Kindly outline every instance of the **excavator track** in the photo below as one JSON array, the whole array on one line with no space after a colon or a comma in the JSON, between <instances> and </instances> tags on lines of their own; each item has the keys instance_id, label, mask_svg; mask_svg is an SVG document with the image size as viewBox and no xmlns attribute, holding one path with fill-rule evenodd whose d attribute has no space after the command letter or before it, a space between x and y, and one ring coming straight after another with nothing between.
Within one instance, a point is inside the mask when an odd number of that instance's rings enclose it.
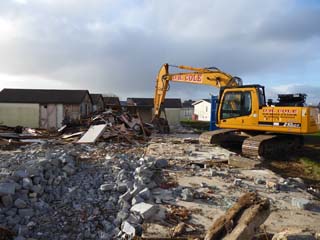
<instances>
[{"instance_id":1,"label":"excavator track","mask_svg":"<svg viewBox=\"0 0 320 240\"><path fill-rule=\"evenodd\" d=\"M256 135L256 136L248 138L243 142L242 147L242 154L249 157L261 157L264 155L263 150L263 143L276 137L276 135Z\"/></svg>"},{"instance_id":2,"label":"excavator track","mask_svg":"<svg viewBox=\"0 0 320 240\"><path fill-rule=\"evenodd\" d=\"M211 131L203 133L199 136L199 142L202 144L215 144L228 149L231 149L236 152L241 151L241 147L244 140L244 139L248 137L248 136L241 134L240 130L234 129L218 129L220 130Z\"/></svg>"},{"instance_id":3,"label":"excavator track","mask_svg":"<svg viewBox=\"0 0 320 240\"><path fill-rule=\"evenodd\" d=\"M218 130L210 131L202 133L199 137L199 142L202 144L213 144L218 142L216 141L218 138L219 137L228 135L237 131L238 130L232 129L220 129Z\"/></svg>"},{"instance_id":4,"label":"excavator track","mask_svg":"<svg viewBox=\"0 0 320 240\"><path fill-rule=\"evenodd\" d=\"M240 151L240 146L243 155L251 158L268 159L276 159L286 157L287 154L291 155L290 154L300 148L303 144L303 138L300 136L289 135L283 134L261 134L253 136L247 135L242 135L239 130L235 129L218 129L220 130L211 131L203 133L199 136L199 140L200 144L215 144L219 145L223 147L234 149L236 146Z\"/></svg>"},{"instance_id":5,"label":"excavator track","mask_svg":"<svg viewBox=\"0 0 320 240\"><path fill-rule=\"evenodd\" d=\"M242 145L242 154L248 157L253 158L262 158L273 159L271 158L277 159L280 157L285 157L289 152L289 154L299 148L303 145L302 136L282 135L270 135L266 134L264 135L258 135L245 139Z\"/></svg>"}]
</instances>

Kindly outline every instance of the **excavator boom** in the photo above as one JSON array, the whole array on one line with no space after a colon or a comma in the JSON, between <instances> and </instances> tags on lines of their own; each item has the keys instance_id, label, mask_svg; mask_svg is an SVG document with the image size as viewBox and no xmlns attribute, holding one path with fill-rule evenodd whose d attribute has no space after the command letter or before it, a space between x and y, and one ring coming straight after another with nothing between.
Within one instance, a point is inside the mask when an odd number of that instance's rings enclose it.
<instances>
[{"instance_id":1,"label":"excavator boom","mask_svg":"<svg viewBox=\"0 0 320 240\"><path fill-rule=\"evenodd\" d=\"M197 84L204 85L209 85L217 88L226 87L224 86L233 87L242 86L242 81L239 77L234 77L222 71L217 68L198 68L187 66L175 66L167 64L164 64L161 68L157 77L154 98L154 116L158 118L161 113L161 104L163 104L167 92L169 88L169 81L187 83ZM184 70L188 70L191 72L175 73L169 73L169 66Z\"/></svg>"}]
</instances>

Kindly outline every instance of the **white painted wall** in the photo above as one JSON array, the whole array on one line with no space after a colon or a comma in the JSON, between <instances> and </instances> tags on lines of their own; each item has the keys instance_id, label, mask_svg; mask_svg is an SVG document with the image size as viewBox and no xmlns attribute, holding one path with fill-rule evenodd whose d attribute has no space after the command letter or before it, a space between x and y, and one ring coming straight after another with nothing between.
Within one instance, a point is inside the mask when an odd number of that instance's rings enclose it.
<instances>
[{"instance_id":1,"label":"white painted wall","mask_svg":"<svg viewBox=\"0 0 320 240\"><path fill-rule=\"evenodd\" d=\"M194 106L194 115L195 113L198 117L198 120L201 121L210 121L210 115L211 107L211 103L208 102L203 100L199 100L201 101L198 101L193 104Z\"/></svg>"},{"instance_id":2,"label":"white painted wall","mask_svg":"<svg viewBox=\"0 0 320 240\"><path fill-rule=\"evenodd\" d=\"M25 127L38 128L40 123L39 124L40 114L40 108L39 104L25 103L0 103L0 125L5 125L9 126L14 127L19 125Z\"/></svg>"}]
</instances>

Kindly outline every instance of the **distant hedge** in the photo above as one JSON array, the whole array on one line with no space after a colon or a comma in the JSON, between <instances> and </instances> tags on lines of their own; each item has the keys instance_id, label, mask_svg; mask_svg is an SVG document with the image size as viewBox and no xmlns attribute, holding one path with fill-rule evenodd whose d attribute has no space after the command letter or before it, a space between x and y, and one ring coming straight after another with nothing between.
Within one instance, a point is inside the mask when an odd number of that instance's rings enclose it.
<instances>
[{"instance_id":1,"label":"distant hedge","mask_svg":"<svg viewBox=\"0 0 320 240\"><path fill-rule=\"evenodd\" d=\"M180 122L180 123L183 127L190 128L197 130L204 131L209 131L210 123L211 122L203 121L199 121L187 120L183 120L181 121Z\"/></svg>"}]
</instances>

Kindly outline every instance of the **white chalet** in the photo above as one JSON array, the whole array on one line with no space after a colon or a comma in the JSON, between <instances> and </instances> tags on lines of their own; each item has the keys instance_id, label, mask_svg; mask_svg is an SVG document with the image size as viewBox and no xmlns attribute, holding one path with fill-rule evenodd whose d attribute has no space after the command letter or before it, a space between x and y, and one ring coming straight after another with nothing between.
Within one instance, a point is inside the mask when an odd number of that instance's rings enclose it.
<instances>
[{"instance_id":1,"label":"white chalet","mask_svg":"<svg viewBox=\"0 0 320 240\"><path fill-rule=\"evenodd\" d=\"M211 102L210 99L202 99L197 101L192 104L194 107L194 113L199 121L210 121L211 106Z\"/></svg>"}]
</instances>

